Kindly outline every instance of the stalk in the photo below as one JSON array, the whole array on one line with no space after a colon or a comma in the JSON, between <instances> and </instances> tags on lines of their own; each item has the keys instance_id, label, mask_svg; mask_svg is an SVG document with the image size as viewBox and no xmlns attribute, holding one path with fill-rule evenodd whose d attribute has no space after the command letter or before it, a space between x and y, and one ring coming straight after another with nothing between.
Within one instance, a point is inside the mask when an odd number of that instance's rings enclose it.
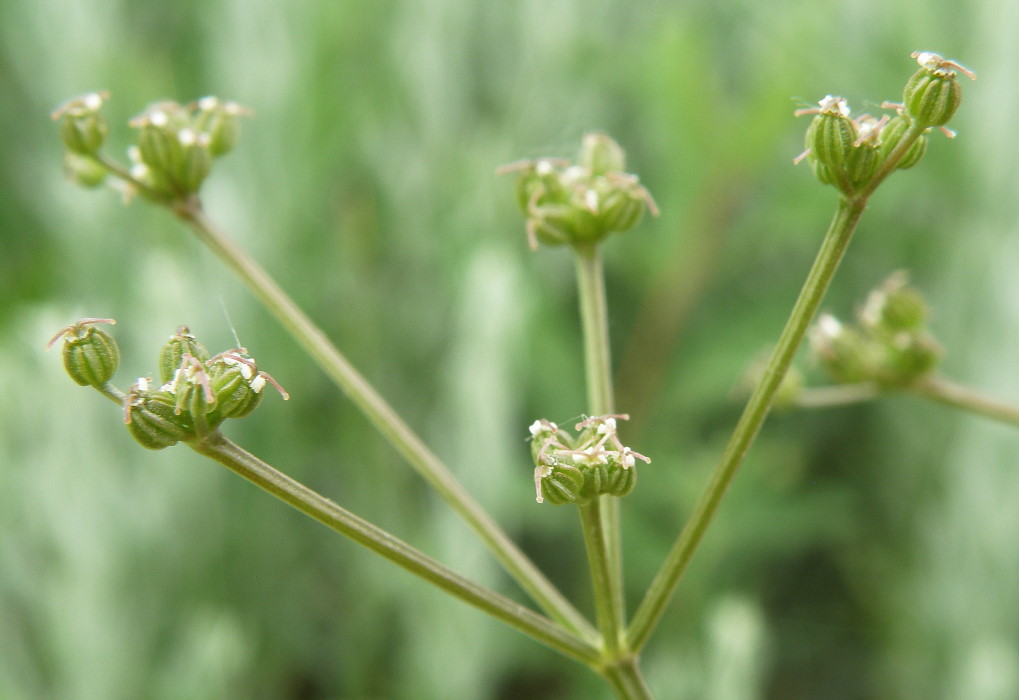
<instances>
[{"instance_id":1,"label":"stalk","mask_svg":"<svg viewBox=\"0 0 1019 700\"><path fill-rule=\"evenodd\" d=\"M1019 408L984 395L967 387L940 377L932 376L919 380L906 391L937 402L986 417L1014 426L1019 427Z\"/></svg>"},{"instance_id":2,"label":"stalk","mask_svg":"<svg viewBox=\"0 0 1019 700\"><path fill-rule=\"evenodd\" d=\"M733 479L770 410L779 387L835 274L866 204L866 200L841 200L824 240L761 380L755 389L705 489L696 503L692 513L638 608L628 634L632 650L640 650L648 639L701 541Z\"/></svg>"},{"instance_id":3,"label":"stalk","mask_svg":"<svg viewBox=\"0 0 1019 700\"><path fill-rule=\"evenodd\" d=\"M619 499L601 495L596 501L580 507L583 530L592 575L599 628L605 638L606 648L612 653L619 653L625 622L619 507ZM611 369L611 354L608 333L608 315L600 243L587 246L575 246L579 304L583 336L588 407L594 416L615 413Z\"/></svg>"},{"instance_id":4,"label":"stalk","mask_svg":"<svg viewBox=\"0 0 1019 700\"><path fill-rule=\"evenodd\" d=\"M269 493L323 524L443 590L571 658L591 666L596 666L599 660L598 650L590 643L531 610L462 576L387 532L353 514L247 452L217 431L203 439L189 444L195 451L213 459Z\"/></svg>"}]
</instances>

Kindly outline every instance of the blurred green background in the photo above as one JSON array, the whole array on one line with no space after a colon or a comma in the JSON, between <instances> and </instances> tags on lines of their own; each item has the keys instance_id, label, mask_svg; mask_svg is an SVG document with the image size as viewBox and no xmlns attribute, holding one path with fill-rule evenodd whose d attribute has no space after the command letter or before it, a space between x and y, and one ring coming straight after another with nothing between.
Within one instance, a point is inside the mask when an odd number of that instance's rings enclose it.
<instances>
[{"instance_id":1,"label":"blurred green background","mask_svg":"<svg viewBox=\"0 0 1019 700\"><path fill-rule=\"evenodd\" d=\"M110 89L111 154L122 155L130 137L124 122L152 101L220 95L255 109L236 152L219 162L204 191L208 211L274 274L559 585L591 609L575 512L534 503L526 426L539 415L566 424L585 409L572 263L564 250L527 251L510 179L494 177L498 165L527 156L572 156L584 131L604 128L621 142L663 214L607 244L607 274L620 408L634 415L623 439L655 460L624 504L626 561L631 610L687 515L741 408L732 390L745 366L776 338L834 208L835 193L792 164L808 121L791 112L830 93L845 95L858 113L899 97L915 50L934 50L976 69L951 141L935 136L921 166L893 177L874 200L824 307L842 316L890 271L906 267L936 308L933 329L949 350L944 371L957 379L1019 401L1018 81L1019 4L1008 0L909 2L625 2L621 0L133 3L96 0L17 0L0 3L0 381L7 397L0 412L0 699L181 698L594 698L608 695L594 675L365 552L183 448L147 453L130 440L113 405L71 383L44 343L58 328L82 316L113 316L124 357L118 384L154 371L157 349L178 324L186 323L215 351L235 346L230 328L294 397L286 404L271 395L254 417L227 427L229 435L263 458L454 567L515 597L517 591L472 537L213 257L165 212L68 184L50 111L71 95ZM659 698L1019 698L1019 432L913 399L890 398L862 407L774 415L757 443L645 656L645 674Z\"/></svg>"}]
</instances>

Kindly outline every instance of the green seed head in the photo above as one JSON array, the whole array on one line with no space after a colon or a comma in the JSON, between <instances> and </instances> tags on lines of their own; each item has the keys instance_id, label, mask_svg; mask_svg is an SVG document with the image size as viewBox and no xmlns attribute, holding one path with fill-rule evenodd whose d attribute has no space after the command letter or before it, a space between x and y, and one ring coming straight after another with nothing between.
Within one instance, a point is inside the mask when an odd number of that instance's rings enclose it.
<instances>
[{"instance_id":1,"label":"green seed head","mask_svg":"<svg viewBox=\"0 0 1019 700\"><path fill-rule=\"evenodd\" d=\"M828 373L839 383L855 383L873 380L876 365L880 364L880 358L875 355L875 348L854 328L844 325L831 315L823 314L811 330L810 341L812 349Z\"/></svg>"},{"instance_id":2,"label":"green seed head","mask_svg":"<svg viewBox=\"0 0 1019 700\"><path fill-rule=\"evenodd\" d=\"M545 158L517 163L501 168L499 172L519 172L515 198L527 217L527 234L532 248L537 248L538 243L549 245L586 245L599 242L611 233L628 230L638 224L645 208L657 215L657 209L648 191L640 185L637 177L622 171L625 161L622 149L605 134L593 133L585 136L578 163L574 164L566 160Z\"/></svg>"},{"instance_id":3,"label":"green seed head","mask_svg":"<svg viewBox=\"0 0 1019 700\"><path fill-rule=\"evenodd\" d=\"M621 146L607 135L600 132L592 132L584 135L578 161L579 165L584 168L593 176L601 176L616 172L623 172L625 168L625 154Z\"/></svg>"},{"instance_id":4,"label":"green seed head","mask_svg":"<svg viewBox=\"0 0 1019 700\"><path fill-rule=\"evenodd\" d=\"M67 176L80 186L91 189L101 186L106 180L107 168L92 156L87 156L68 151L64 159L64 170Z\"/></svg>"},{"instance_id":5,"label":"green seed head","mask_svg":"<svg viewBox=\"0 0 1019 700\"><path fill-rule=\"evenodd\" d=\"M94 326L98 323L115 323L114 319L86 318L61 330L50 342L48 348L61 338L65 341L63 349L63 360L65 368L70 377L79 385L101 388L111 379L119 365L120 353L116 342L110 334Z\"/></svg>"},{"instance_id":6,"label":"green seed head","mask_svg":"<svg viewBox=\"0 0 1019 700\"><path fill-rule=\"evenodd\" d=\"M108 93L96 92L69 101L53 112L52 118L61 122L61 137L68 150L78 155L95 155L104 144L108 133L108 127L104 116L101 111L102 104L108 97Z\"/></svg>"},{"instance_id":7,"label":"green seed head","mask_svg":"<svg viewBox=\"0 0 1019 700\"><path fill-rule=\"evenodd\" d=\"M898 271L887 278L878 288L871 291L859 313L860 325L878 335L894 335L904 331L913 332L924 330L929 316L929 308L925 300L918 290L910 285L908 275L905 271Z\"/></svg>"},{"instance_id":8,"label":"green seed head","mask_svg":"<svg viewBox=\"0 0 1019 700\"><path fill-rule=\"evenodd\" d=\"M209 138L208 148L211 156L218 157L227 153L235 147L239 134L238 116L248 116L250 112L236 103L219 99L220 98L209 96L200 99L191 106L195 109L194 128L198 131L208 134Z\"/></svg>"},{"instance_id":9,"label":"green seed head","mask_svg":"<svg viewBox=\"0 0 1019 700\"><path fill-rule=\"evenodd\" d=\"M634 466L624 467L618 464L612 464L607 471L607 477L604 492L617 497L623 497L627 495L632 491L636 484L637 476L637 471Z\"/></svg>"},{"instance_id":10,"label":"green seed head","mask_svg":"<svg viewBox=\"0 0 1019 700\"><path fill-rule=\"evenodd\" d=\"M263 391L266 381L264 373L260 373L252 358L237 352L228 352L208 361L210 385L216 397L216 412L224 418L241 418L250 414L260 403L264 395Z\"/></svg>"},{"instance_id":11,"label":"green seed head","mask_svg":"<svg viewBox=\"0 0 1019 700\"><path fill-rule=\"evenodd\" d=\"M909 118L903 114L899 114L888 121L880 131L878 149L881 162L886 160L892 152L899 144L909 128L910 122ZM899 161L896 167L900 169L907 169L916 165L925 154L929 135L925 132L918 137Z\"/></svg>"},{"instance_id":12,"label":"green seed head","mask_svg":"<svg viewBox=\"0 0 1019 700\"><path fill-rule=\"evenodd\" d=\"M177 370L182 367L185 355L189 355L200 362L204 362L209 359L209 353L205 346L193 336L187 326L180 326L175 334L171 336L160 352L159 363L159 373L161 381L165 383L172 380Z\"/></svg>"},{"instance_id":13,"label":"green seed head","mask_svg":"<svg viewBox=\"0 0 1019 700\"><path fill-rule=\"evenodd\" d=\"M975 75L957 63L945 59L939 55L929 52L914 52L911 56L919 63L920 69L908 80L904 90L904 106L909 117L925 127L943 126L952 118L962 101L961 87L957 79L957 72L961 72L974 80Z\"/></svg>"},{"instance_id":14,"label":"green seed head","mask_svg":"<svg viewBox=\"0 0 1019 700\"><path fill-rule=\"evenodd\" d=\"M537 492L537 499L539 503L547 501L555 505L561 505L569 503L581 503L586 502L581 494L584 483L584 478L579 469L564 463L540 466L535 469L535 477Z\"/></svg>"},{"instance_id":15,"label":"green seed head","mask_svg":"<svg viewBox=\"0 0 1019 700\"><path fill-rule=\"evenodd\" d=\"M184 440L196 437L190 414L178 410L176 406L176 396L164 390L151 391L148 379L140 378L125 395L124 406L125 424L130 434L145 448L155 450L163 449Z\"/></svg>"},{"instance_id":16,"label":"green seed head","mask_svg":"<svg viewBox=\"0 0 1019 700\"><path fill-rule=\"evenodd\" d=\"M209 134L189 129L182 129L178 134L181 149L179 165L171 175L174 180L186 194L197 192L210 171L212 162L210 147L211 140Z\"/></svg>"},{"instance_id":17,"label":"green seed head","mask_svg":"<svg viewBox=\"0 0 1019 700\"><path fill-rule=\"evenodd\" d=\"M841 171L852 150L858 136L856 125L849 117L850 110L844 98L828 95L819 102L820 107L807 130L805 144L812 157L832 170Z\"/></svg>"},{"instance_id":18,"label":"green seed head","mask_svg":"<svg viewBox=\"0 0 1019 700\"><path fill-rule=\"evenodd\" d=\"M624 415L608 415L586 419L575 426L579 433L576 439L570 439L569 435L549 421L540 420L531 425L532 443L532 455L535 461L535 486L538 503L548 500L554 503L572 502L582 505L601 495L626 496L636 483L636 459L649 462L648 458L622 445L616 433L616 419L626 419Z\"/></svg>"},{"instance_id":19,"label":"green seed head","mask_svg":"<svg viewBox=\"0 0 1019 700\"><path fill-rule=\"evenodd\" d=\"M174 181L173 174L179 169L182 159L181 130L190 128L188 117L182 106L170 100L150 105L142 114L131 120L130 125L138 130L137 148L140 162L169 181Z\"/></svg>"}]
</instances>

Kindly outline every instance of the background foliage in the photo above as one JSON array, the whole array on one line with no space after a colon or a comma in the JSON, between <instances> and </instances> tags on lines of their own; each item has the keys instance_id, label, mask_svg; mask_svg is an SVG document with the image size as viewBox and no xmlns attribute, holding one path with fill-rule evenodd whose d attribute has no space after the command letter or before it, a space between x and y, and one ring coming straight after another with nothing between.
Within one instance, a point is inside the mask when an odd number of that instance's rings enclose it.
<instances>
[{"instance_id":1,"label":"background foliage","mask_svg":"<svg viewBox=\"0 0 1019 700\"><path fill-rule=\"evenodd\" d=\"M938 51L979 71L956 120L957 141L935 139L921 168L896 175L875 198L825 307L842 315L891 270L906 267L933 302L949 375L1018 399L1017 85L1019 5L1005 0L906 2L803 3L532 0L511 3L458 1L133 3L108 0L18 0L0 4L0 247L0 378L7 396L0 410L0 698L592 698L604 692L593 675L360 550L182 448L149 454L130 441L112 406L70 383L42 343L58 328L81 316L113 316L125 358L119 384L154 371L157 347L182 322L214 349L234 346L226 314L247 346L295 397L286 405L274 398L230 435L257 454L462 571L515 595L513 588L470 536L211 256L165 213L72 187L60 175L61 147L47 113L69 96L110 88L115 155L127 145L126 120L152 101L216 94L254 108L239 150L221 162L204 190L208 210L271 270L560 585L590 604L575 513L534 503L525 427L538 415L567 423L583 410L582 367L571 262L563 250L529 254L507 180L494 177L495 166L521 157L572 155L584 130L604 128L621 142L664 213L606 247L620 408L634 414L624 439L655 459L624 506L628 582L634 599L653 574L735 422L741 404L731 393L743 368L777 336L833 209L835 194L792 163L807 123L790 112L831 92L844 94L859 113L899 95L916 49ZM862 407L781 415L770 420L645 657L648 680L662 698L1009 698L1019 696L1019 508L1019 436L1012 430L902 397Z\"/></svg>"}]
</instances>

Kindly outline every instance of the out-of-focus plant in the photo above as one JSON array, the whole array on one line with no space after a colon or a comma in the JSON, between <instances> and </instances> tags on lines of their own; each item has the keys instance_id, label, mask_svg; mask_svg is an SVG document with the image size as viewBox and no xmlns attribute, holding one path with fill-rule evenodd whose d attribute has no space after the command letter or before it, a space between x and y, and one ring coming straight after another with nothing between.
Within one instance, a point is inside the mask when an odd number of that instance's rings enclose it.
<instances>
[{"instance_id":1,"label":"out-of-focus plant","mask_svg":"<svg viewBox=\"0 0 1019 700\"><path fill-rule=\"evenodd\" d=\"M627 172L623 149L606 134L585 135L577 159L543 158L506 165L501 171L517 175L516 198L525 216L529 246L567 246L575 257L586 370L587 403L573 433L542 417L529 426L536 501L577 507L588 558L595 610L594 624L565 597L456 481L452 474L262 268L218 228L203 210L199 190L216 162L237 144L239 118L250 113L234 103L210 97L188 104L157 102L130 122L138 137L125 165L104 154L109 127L101 109L109 94L98 92L70 101L54 112L66 150L65 167L72 179L89 188L112 182L128 199L136 195L173 211L236 274L410 464L470 526L541 611L530 609L474 582L266 464L225 437L220 429L228 419L249 416L262 401L266 384L289 396L241 347L211 355L186 327L179 328L158 354L158 379L140 378L125 392L112 383L121 355L112 336L97 326L113 319L86 318L65 328L51 342L63 341L64 364L72 379L120 404L127 429L144 448L163 449L181 443L222 464L320 522L600 674L619 698L651 698L641 673L640 656L775 401L813 403L789 371L873 193L894 171L915 166L925 154L932 129L943 130L962 101L958 73L974 77L968 70L931 52L916 52L919 69L906 83L902 103L883 103L892 115L851 117L846 100L830 95L796 114L812 114L803 155L819 181L839 191L836 212L776 345L757 373L750 398L717 465L681 532L631 617L625 608L619 501L636 487L638 463L652 460L623 443L612 383L602 244L609 235L634 229L646 211L657 214L655 202L636 176ZM817 355L836 380L850 384L860 396L902 390L1019 423L1018 412L935 377L941 350L926 328L926 304L898 273L869 297L853 327L823 315L810 335Z\"/></svg>"}]
</instances>

